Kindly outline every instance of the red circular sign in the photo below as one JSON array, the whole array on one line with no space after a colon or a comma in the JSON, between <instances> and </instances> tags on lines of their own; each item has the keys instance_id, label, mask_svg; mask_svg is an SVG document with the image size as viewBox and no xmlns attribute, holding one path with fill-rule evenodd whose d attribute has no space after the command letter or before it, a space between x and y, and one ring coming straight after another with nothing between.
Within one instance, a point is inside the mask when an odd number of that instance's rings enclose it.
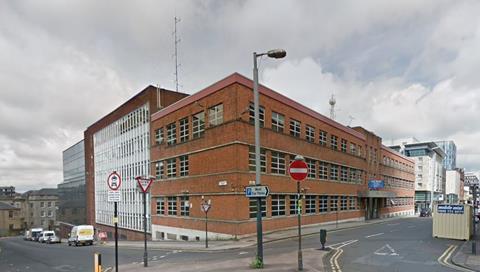
<instances>
[{"instance_id":1,"label":"red circular sign","mask_svg":"<svg viewBox=\"0 0 480 272\"><path fill-rule=\"evenodd\" d=\"M306 163L304 161L300 160L294 160L290 165L288 171L290 175L293 179L297 181L301 181L305 179L307 177L308 173L308 167Z\"/></svg>"},{"instance_id":2,"label":"red circular sign","mask_svg":"<svg viewBox=\"0 0 480 272\"><path fill-rule=\"evenodd\" d=\"M112 190L115 191L119 189L121 184L121 178L119 174L115 171L108 176L107 183L108 187Z\"/></svg>"}]
</instances>

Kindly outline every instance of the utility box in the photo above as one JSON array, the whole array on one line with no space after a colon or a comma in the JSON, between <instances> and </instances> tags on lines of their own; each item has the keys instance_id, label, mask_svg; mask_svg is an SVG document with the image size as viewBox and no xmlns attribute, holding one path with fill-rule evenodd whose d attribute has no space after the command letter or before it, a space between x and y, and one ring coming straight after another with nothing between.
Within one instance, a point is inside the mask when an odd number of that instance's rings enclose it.
<instances>
[{"instance_id":1,"label":"utility box","mask_svg":"<svg viewBox=\"0 0 480 272\"><path fill-rule=\"evenodd\" d=\"M472 234L473 228L473 221L472 207L468 205L460 204L450 205L452 204L438 204L434 206L433 221L433 237L440 238L454 239L461 240L468 240Z\"/></svg>"}]
</instances>

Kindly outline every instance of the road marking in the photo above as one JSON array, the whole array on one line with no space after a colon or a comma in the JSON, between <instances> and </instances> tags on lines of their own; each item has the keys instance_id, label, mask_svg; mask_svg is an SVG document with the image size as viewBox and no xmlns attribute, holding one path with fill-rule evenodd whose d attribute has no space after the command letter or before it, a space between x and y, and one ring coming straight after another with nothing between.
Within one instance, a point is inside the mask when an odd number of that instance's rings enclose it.
<instances>
[{"instance_id":1,"label":"road marking","mask_svg":"<svg viewBox=\"0 0 480 272\"><path fill-rule=\"evenodd\" d=\"M350 240L346 241L330 245L329 247L334 249L336 251L335 252L330 259L330 263L332 271L333 272L342 272L341 268L338 262L338 260L343 252L343 248L342 250L341 248L354 243L358 242L358 240Z\"/></svg>"},{"instance_id":2,"label":"road marking","mask_svg":"<svg viewBox=\"0 0 480 272\"><path fill-rule=\"evenodd\" d=\"M415 226L413 225L409 226L406 228L415 228Z\"/></svg>"},{"instance_id":3,"label":"road marking","mask_svg":"<svg viewBox=\"0 0 480 272\"><path fill-rule=\"evenodd\" d=\"M239 253L239 255L249 254L247 253L249 252L243 252L245 251Z\"/></svg>"},{"instance_id":4,"label":"road marking","mask_svg":"<svg viewBox=\"0 0 480 272\"><path fill-rule=\"evenodd\" d=\"M401 224L399 223L393 223L389 224L386 225L390 226L395 226Z\"/></svg>"},{"instance_id":5,"label":"road marking","mask_svg":"<svg viewBox=\"0 0 480 272\"><path fill-rule=\"evenodd\" d=\"M381 233L374 234L366 236L364 237L367 238L378 236L385 234L383 232Z\"/></svg>"},{"instance_id":6,"label":"road marking","mask_svg":"<svg viewBox=\"0 0 480 272\"><path fill-rule=\"evenodd\" d=\"M385 245L374 252L375 255L386 256L398 256L398 255L392 247L388 244Z\"/></svg>"},{"instance_id":7,"label":"road marking","mask_svg":"<svg viewBox=\"0 0 480 272\"><path fill-rule=\"evenodd\" d=\"M102 271L105 272L109 272L111 269L113 272L113 267L108 267L104 270Z\"/></svg>"},{"instance_id":8,"label":"road marking","mask_svg":"<svg viewBox=\"0 0 480 272\"><path fill-rule=\"evenodd\" d=\"M437 260L440 264L446 267L448 267L458 271L467 272L474 272L474 271L469 269L457 266L450 263L449 264L449 260L454 251L458 248L457 247L456 245L450 245L445 251Z\"/></svg>"}]
</instances>

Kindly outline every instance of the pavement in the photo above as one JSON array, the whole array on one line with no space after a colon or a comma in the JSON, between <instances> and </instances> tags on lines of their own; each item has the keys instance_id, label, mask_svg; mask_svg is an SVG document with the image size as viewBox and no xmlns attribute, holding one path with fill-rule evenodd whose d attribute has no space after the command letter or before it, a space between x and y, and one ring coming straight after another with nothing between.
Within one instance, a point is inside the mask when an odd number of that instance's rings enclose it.
<instances>
[{"instance_id":1,"label":"pavement","mask_svg":"<svg viewBox=\"0 0 480 272\"><path fill-rule=\"evenodd\" d=\"M477 255L473 255L472 252L472 241L468 241L464 242L457 252L452 258L452 263L453 263L458 266L459 266L475 271L480 271L480 240L477 236L476 240L477 248Z\"/></svg>"}]
</instances>

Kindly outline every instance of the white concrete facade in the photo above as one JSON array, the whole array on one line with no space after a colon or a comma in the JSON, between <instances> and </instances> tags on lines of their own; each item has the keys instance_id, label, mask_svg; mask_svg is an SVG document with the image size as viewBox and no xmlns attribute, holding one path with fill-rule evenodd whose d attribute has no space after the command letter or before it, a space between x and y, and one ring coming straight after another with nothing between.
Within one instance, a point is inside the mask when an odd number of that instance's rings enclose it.
<instances>
[{"instance_id":1,"label":"white concrete facade","mask_svg":"<svg viewBox=\"0 0 480 272\"><path fill-rule=\"evenodd\" d=\"M448 170L450 171L446 171L446 194L456 194L454 195L460 196L460 190L464 188L463 187L461 183L461 173L455 170Z\"/></svg>"},{"instance_id":2,"label":"white concrete facade","mask_svg":"<svg viewBox=\"0 0 480 272\"><path fill-rule=\"evenodd\" d=\"M418 157L414 157L415 161L415 176L416 180L415 185L415 191L432 191L432 186L435 193L444 193L444 188L443 183L444 179L443 162L441 156L420 156Z\"/></svg>"},{"instance_id":3,"label":"white concrete facade","mask_svg":"<svg viewBox=\"0 0 480 272\"><path fill-rule=\"evenodd\" d=\"M114 202L107 202L107 194L109 189L106 182L109 175L115 170L121 177L122 183L120 188L121 196L121 200L118 204L118 227L132 230L143 231L143 195L139 190L135 177L140 176L150 176L150 120L149 105L145 104L122 117L93 135L94 147L95 211L95 222L101 224L114 226L113 218L114 208ZM147 216L147 230L150 232L151 221L149 216ZM150 215L150 205L147 205L147 215ZM147 203L150 203L150 198L147 194Z\"/></svg>"}]
</instances>

